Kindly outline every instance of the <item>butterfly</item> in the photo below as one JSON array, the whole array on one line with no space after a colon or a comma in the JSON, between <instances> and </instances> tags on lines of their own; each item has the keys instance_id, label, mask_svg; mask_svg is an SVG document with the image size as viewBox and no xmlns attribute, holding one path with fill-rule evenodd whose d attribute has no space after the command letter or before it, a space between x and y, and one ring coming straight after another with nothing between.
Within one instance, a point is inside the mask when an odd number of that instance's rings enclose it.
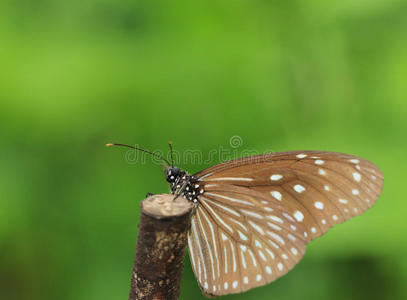
<instances>
[{"instance_id":1,"label":"butterfly","mask_svg":"<svg viewBox=\"0 0 407 300\"><path fill-rule=\"evenodd\" d=\"M163 159L170 165L165 168L165 176L174 197L183 196L196 205L191 220L191 225L188 235L188 246L191 263L200 288L206 295L215 296L242 292L270 283L285 274L295 266L304 255L306 246L310 241L322 235L335 225L361 214L374 205L381 192L383 184L383 175L379 168L372 163L359 157L340 153L319 151L294 151L259 155L241 158L218 164L192 175Z\"/></svg>"}]
</instances>

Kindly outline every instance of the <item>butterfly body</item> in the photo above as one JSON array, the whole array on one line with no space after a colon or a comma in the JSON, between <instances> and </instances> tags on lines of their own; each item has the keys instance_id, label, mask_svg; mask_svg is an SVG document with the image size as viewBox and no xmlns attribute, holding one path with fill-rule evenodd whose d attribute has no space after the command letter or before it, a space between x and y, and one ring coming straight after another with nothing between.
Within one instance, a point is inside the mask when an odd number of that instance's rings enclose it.
<instances>
[{"instance_id":1,"label":"butterfly body","mask_svg":"<svg viewBox=\"0 0 407 300\"><path fill-rule=\"evenodd\" d=\"M165 175L167 181L170 185L171 194L182 195L190 201L194 203L198 203L198 196L204 192L198 183L195 177L182 170L177 167L167 167L165 170Z\"/></svg>"},{"instance_id":2,"label":"butterfly body","mask_svg":"<svg viewBox=\"0 0 407 300\"><path fill-rule=\"evenodd\" d=\"M373 206L381 191L383 182L383 175L375 165L368 161L355 156L340 153L316 151L293 151L241 158L218 164L192 175L176 167L166 167L165 172L172 194L185 196L189 200L195 203L196 207L191 218L191 227L188 237L189 250L192 266L200 287L204 293L215 296L241 292L273 281L288 272L303 257L307 243L325 233L329 228L361 213Z\"/></svg>"}]
</instances>

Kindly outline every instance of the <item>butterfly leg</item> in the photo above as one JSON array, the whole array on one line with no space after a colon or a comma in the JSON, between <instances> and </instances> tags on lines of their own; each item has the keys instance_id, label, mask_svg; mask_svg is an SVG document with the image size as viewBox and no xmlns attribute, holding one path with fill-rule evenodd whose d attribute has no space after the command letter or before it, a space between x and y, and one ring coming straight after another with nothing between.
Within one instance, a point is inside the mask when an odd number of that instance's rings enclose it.
<instances>
[{"instance_id":1,"label":"butterfly leg","mask_svg":"<svg viewBox=\"0 0 407 300\"><path fill-rule=\"evenodd\" d=\"M151 196L156 195L154 194L149 192L147 193L146 194L145 198L147 198Z\"/></svg>"}]
</instances>

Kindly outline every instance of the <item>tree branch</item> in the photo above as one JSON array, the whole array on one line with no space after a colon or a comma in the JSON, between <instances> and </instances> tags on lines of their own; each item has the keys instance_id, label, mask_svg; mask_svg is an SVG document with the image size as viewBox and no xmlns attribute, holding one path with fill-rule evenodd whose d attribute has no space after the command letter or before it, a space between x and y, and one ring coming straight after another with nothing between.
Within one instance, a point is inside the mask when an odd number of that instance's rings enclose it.
<instances>
[{"instance_id":1,"label":"tree branch","mask_svg":"<svg viewBox=\"0 0 407 300\"><path fill-rule=\"evenodd\" d=\"M183 197L179 197L173 202L174 195L161 194L149 197L141 202L141 210L135 259L132 274L129 300L142 299L178 299L180 292L180 284L184 259L187 236L187 231L190 225L190 216L193 208L193 204Z\"/></svg>"}]
</instances>

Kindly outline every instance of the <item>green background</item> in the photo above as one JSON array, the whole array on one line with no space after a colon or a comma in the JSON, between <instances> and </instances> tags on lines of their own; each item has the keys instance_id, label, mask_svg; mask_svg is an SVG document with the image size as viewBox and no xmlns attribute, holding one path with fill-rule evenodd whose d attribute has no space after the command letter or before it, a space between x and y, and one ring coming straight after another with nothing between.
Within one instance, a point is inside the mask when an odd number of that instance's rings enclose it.
<instances>
[{"instance_id":1,"label":"green background","mask_svg":"<svg viewBox=\"0 0 407 300\"><path fill-rule=\"evenodd\" d=\"M240 136L244 144L237 150L278 151L309 149L338 151L358 155L376 163L385 175L384 190L376 206L362 216L336 227L308 246L305 258L286 276L267 286L224 299L407 299L407 268L406 139L407 93L407 2L400 0L271 1L241 0L198 1L28 0L1 0L0 8L0 299L127 299L135 247L140 202L147 192L160 193L168 191L160 166L150 161L136 164L126 162L124 150L103 147L106 142L137 144L148 149L167 151L167 141L171 138L180 154L189 149L199 149L204 155L213 149L230 149L230 136ZM181 289L181 299L202 299L187 257ZM179 166L193 173L218 162L216 157L210 162L180 162Z\"/></svg>"}]
</instances>

